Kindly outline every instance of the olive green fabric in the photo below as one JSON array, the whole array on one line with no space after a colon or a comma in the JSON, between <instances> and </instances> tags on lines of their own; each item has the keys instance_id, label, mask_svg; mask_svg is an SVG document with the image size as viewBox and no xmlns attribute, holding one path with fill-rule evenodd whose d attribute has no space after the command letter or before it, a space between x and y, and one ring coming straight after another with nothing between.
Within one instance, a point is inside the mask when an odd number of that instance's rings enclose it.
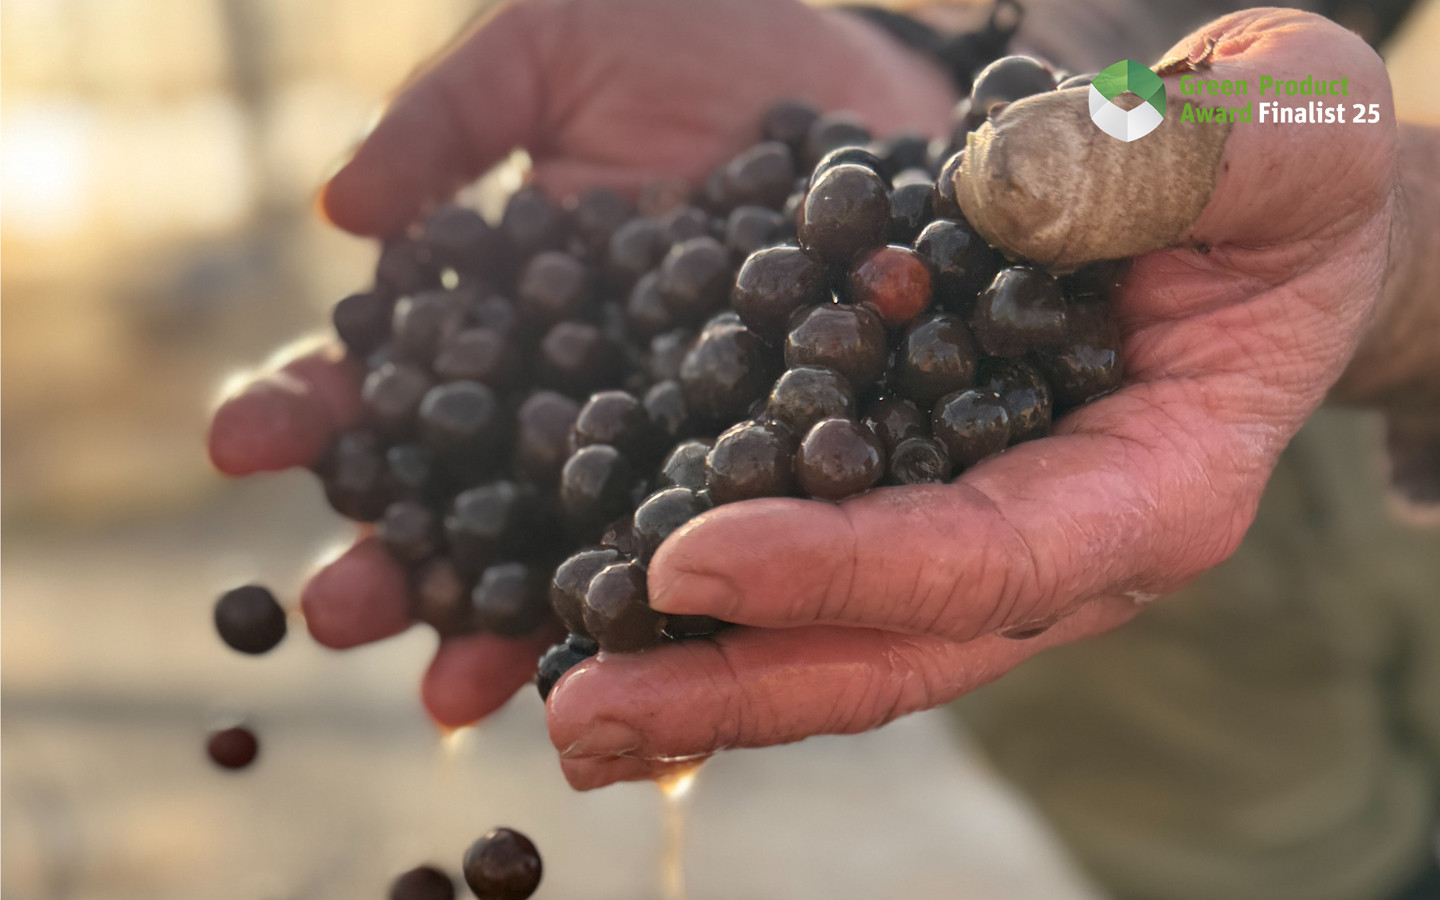
<instances>
[{"instance_id":1,"label":"olive green fabric","mask_svg":"<svg viewBox=\"0 0 1440 900\"><path fill-rule=\"evenodd\" d=\"M1312 420L1287 450L1267 489L1257 520L1236 556L1112 634L1050 651L955 705L1000 771L1029 794L1100 883L1119 897L1160 900L1380 900L1416 876L1434 851L1440 779L1440 532L1404 526L1388 506L1378 421L1365 414L1325 409Z\"/></svg>"}]
</instances>

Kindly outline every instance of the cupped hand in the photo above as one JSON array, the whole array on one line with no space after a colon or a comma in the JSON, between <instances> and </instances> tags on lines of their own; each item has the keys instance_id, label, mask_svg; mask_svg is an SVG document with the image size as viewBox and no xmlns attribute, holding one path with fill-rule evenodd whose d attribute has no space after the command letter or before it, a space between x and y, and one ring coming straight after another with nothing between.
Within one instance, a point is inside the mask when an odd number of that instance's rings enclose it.
<instances>
[{"instance_id":1,"label":"cupped hand","mask_svg":"<svg viewBox=\"0 0 1440 900\"><path fill-rule=\"evenodd\" d=\"M1116 302L1128 374L1121 390L1059 420L1050 438L1015 446L947 485L881 489L837 506L776 498L723 507L694 520L663 545L648 572L652 605L666 613L707 614L749 626L631 656L601 656L570 671L548 701L551 734L569 781L579 789L652 776L723 748L778 744L814 735L868 730L903 714L944 703L1002 674L1044 648L1111 629L1228 556L1243 537L1278 455L1345 368L1382 286L1393 205L1396 124L1382 62L1359 39L1324 19L1292 11L1256 10L1225 17L1183 40L1173 55L1198 60L1201 78L1247 79L1254 92L1262 77L1350 79L1346 105L1379 103L1380 125L1235 125L1227 137L1208 202L1174 247L1138 257ZM1151 184L1183 173L1148 170L1125 174ZM1180 115L1177 74L1168 79L1170 116ZM1036 142L1034 154L1065 154L1074 148ZM1012 202L1054 203L1056 197L1025 197L1021 191Z\"/></svg>"},{"instance_id":2,"label":"cupped hand","mask_svg":"<svg viewBox=\"0 0 1440 900\"><path fill-rule=\"evenodd\" d=\"M531 0L506 5L465 34L398 93L372 133L324 189L321 204L333 222L355 233L380 236L393 233L518 147L531 153L536 181L556 198L598 184L632 191L655 176L681 176L693 182L753 141L763 109L782 96L807 98L822 108L857 111L879 135L908 130L937 134L946 130L955 96L941 71L851 15L784 0L709 0L700 4L667 0ZM216 468L232 476L306 466L315 461L336 433L359 422L361 369L332 346L298 355L256 378L222 403L212 421L208 446ZM311 635L327 647L346 648L389 637L410 626L403 571L373 539L365 539L312 577L301 602ZM533 677L537 657L555 635L513 640L484 634L443 641L421 687L431 717L447 727L473 723L494 710Z\"/></svg>"}]
</instances>

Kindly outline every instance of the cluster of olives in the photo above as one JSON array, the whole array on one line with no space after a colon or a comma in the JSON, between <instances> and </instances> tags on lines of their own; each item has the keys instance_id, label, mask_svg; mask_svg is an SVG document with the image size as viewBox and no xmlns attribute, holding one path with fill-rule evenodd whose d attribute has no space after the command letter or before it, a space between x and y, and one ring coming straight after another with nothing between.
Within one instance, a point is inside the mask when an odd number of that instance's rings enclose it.
<instances>
[{"instance_id":1,"label":"cluster of olives","mask_svg":"<svg viewBox=\"0 0 1440 900\"><path fill-rule=\"evenodd\" d=\"M1053 416L1116 388L1120 377L1119 340L1105 301L1119 269L1101 265L1061 278L990 248L966 222L954 194L965 134L1006 103L1057 85L1053 73L1032 59L1008 56L983 69L956 114L956 131L935 141L909 134L878 141L852 115L820 113L801 101L781 101L764 115L759 141L717 169L691 198L657 182L634 204L610 190L590 190L562 207L531 187L513 194L497 227L463 206L445 206L382 248L372 289L347 297L334 308L333 325L351 356L365 364L365 424L340 435L314 467L335 510L368 523L409 573L413 616L448 637L483 629L504 635L529 634L557 615L571 635L542 657L537 680L543 696L568 668L598 651L634 652L664 640L708 635L725 624L704 616L662 616L647 603L646 566L666 536L713 506L761 497L796 496L837 501L880 485L944 481L1009 445L1046 435Z\"/></svg>"}]
</instances>

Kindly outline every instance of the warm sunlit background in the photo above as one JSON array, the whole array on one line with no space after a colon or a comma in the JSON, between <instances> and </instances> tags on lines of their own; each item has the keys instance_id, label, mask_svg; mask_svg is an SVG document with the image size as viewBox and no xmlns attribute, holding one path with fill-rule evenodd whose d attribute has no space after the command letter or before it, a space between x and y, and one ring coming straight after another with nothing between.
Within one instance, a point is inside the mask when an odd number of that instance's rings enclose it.
<instances>
[{"instance_id":1,"label":"warm sunlit background","mask_svg":"<svg viewBox=\"0 0 1440 900\"><path fill-rule=\"evenodd\" d=\"M428 859L454 869L468 841L498 823L530 832L547 858L546 898L658 898L662 816L653 786L626 786L583 797L567 791L545 738L539 699L528 689L491 724L446 744L421 715L414 688L434 640L420 628L382 646L339 655L315 648L299 626L275 653L257 661L225 651L211 633L208 607L220 589L254 578L292 598L304 569L348 535L305 474L288 474L226 484L209 470L201 448L206 408L226 376L323 322L330 303L364 281L374 247L326 228L312 215L312 189L358 134L387 90L476 13L476 0L6 0L0 8L0 254L3 258L3 526L3 894L6 900L381 897L392 874ZM870 736L725 757L705 769L694 790L688 857L693 898L911 897L1078 899L1089 895L1024 807L995 783L940 719L920 716ZM1418 77L1400 80L1402 108L1440 121L1436 95L1412 87L1439 84L1440 0L1418 9L1392 58ZM263 739L262 759L251 772L226 776L209 767L200 745L211 723L248 715Z\"/></svg>"}]
</instances>

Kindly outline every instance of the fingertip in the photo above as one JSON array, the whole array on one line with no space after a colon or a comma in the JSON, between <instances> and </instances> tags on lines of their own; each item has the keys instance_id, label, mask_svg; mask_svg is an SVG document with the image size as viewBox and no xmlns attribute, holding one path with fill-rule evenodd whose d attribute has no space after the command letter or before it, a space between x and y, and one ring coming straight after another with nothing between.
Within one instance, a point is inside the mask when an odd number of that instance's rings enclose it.
<instances>
[{"instance_id":1,"label":"fingertip","mask_svg":"<svg viewBox=\"0 0 1440 900\"><path fill-rule=\"evenodd\" d=\"M239 392L223 401L211 419L207 440L207 448L212 464L224 474L236 476L308 465L318 458L328 442L332 428L328 410L305 384L292 376L277 373L252 381Z\"/></svg>"},{"instance_id":2,"label":"fingertip","mask_svg":"<svg viewBox=\"0 0 1440 900\"><path fill-rule=\"evenodd\" d=\"M444 639L422 680L421 691L422 702L433 720L444 728L456 728L474 724L499 709L518 691L533 680L538 657L555 636L547 630L542 633L521 638L506 638L486 632Z\"/></svg>"},{"instance_id":3,"label":"fingertip","mask_svg":"<svg viewBox=\"0 0 1440 900\"><path fill-rule=\"evenodd\" d=\"M282 371L303 383L326 413L332 430L352 427L362 419L364 410L361 392L364 378L363 366L347 356L342 345L332 340L284 364Z\"/></svg>"},{"instance_id":4,"label":"fingertip","mask_svg":"<svg viewBox=\"0 0 1440 900\"><path fill-rule=\"evenodd\" d=\"M376 538L368 538L356 544L337 559L315 573L303 589L301 602L308 629L317 642L332 649L344 649L380 640L402 632L410 626L405 577L400 566Z\"/></svg>"},{"instance_id":5,"label":"fingertip","mask_svg":"<svg viewBox=\"0 0 1440 900\"><path fill-rule=\"evenodd\" d=\"M386 237L402 229L419 209L419 200L408 198L401 187L352 156L321 188L317 197L317 207L325 220L338 228L362 237Z\"/></svg>"}]
</instances>

